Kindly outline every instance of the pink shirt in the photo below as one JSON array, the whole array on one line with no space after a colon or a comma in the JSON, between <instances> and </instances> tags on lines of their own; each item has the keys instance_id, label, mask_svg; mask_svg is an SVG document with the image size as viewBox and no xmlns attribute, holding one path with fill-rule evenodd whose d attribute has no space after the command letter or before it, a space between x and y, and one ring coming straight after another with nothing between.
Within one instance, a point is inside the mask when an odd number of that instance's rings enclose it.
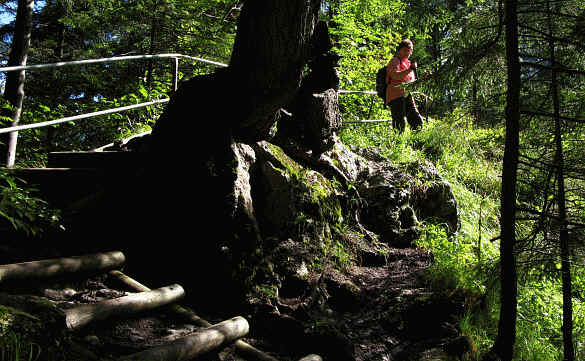
<instances>
[{"instance_id":1,"label":"pink shirt","mask_svg":"<svg viewBox=\"0 0 585 361\"><path fill-rule=\"evenodd\" d=\"M409 69L411 63L408 58L401 59L398 57L394 57L387 66L386 74L386 80L389 84L386 91L386 104L393 100L400 97L404 96L404 90L395 86L403 83L410 82L415 80L414 72L411 71L407 76L400 80L390 79L390 72L393 70L398 72L403 71Z\"/></svg>"}]
</instances>

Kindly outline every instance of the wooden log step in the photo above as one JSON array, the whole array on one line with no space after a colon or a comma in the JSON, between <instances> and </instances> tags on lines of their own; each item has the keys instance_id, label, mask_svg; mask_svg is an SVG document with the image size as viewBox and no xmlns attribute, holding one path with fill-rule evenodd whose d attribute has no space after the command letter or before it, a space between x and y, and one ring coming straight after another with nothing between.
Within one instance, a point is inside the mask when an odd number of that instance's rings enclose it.
<instances>
[{"instance_id":1,"label":"wooden log step","mask_svg":"<svg viewBox=\"0 0 585 361\"><path fill-rule=\"evenodd\" d=\"M60 207L65 207L72 201L77 200L93 193L101 191L105 185L111 182L113 171L105 169L87 168L17 168L6 170L9 174L24 181L27 185L37 189L42 195L44 200L48 201L51 206Z\"/></svg>"},{"instance_id":2,"label":"wooden log step","mask_svg":"<svg viewBox=\"0 0 585 361\"><path fill-rule=\"evenodd\" d=\"M318 355L314 354L310 354L300 359L299 361L323 361L323 359Z\"/></svg>"},{"instance_id":3,"label":"wooden log step","mask_svg":"<svg viewBox=\"0 0 585 361\"><path fill-rule=\"evenodd\" d=\"M143 165L145 158L145 153L124 151L105 151L73 152L70 151L66 152L51 152L48 156L48 168L79 168L120 169L137 168Z\"/></svg>"},{"instance_id":4,"label":"wooden log step","mask_svg":"<svg viewBox=\"0 0 585 361\"><path fill-rule=\"evenodd\" d=\"M66 326L70 329L78 329L92 322L109 318L115 316L121 316L133 314L157 308L174 302L184 297L185 293L183 288L177 284L156 289L151 291L138 293L113 299L103 301L92 304L87 304L64 310L66 318Z\"/></svg>"},{"instance_id":5,"label":"wooden log step","mask_svg":"<svg viewBox=\"0 0 585 361\"><path fill-rule=\"evenodd\" d=\"M6 169L7 173L15 177L23 180L30 185L51 185L54 187L60 186L63 188L68 186L68 184L75 184L75 182L79 182L91 180L99 180L105 178L108 174L104 169L100 169L87 167L83 168L72 168L60 167L58 168L20 168Z\"/></svg>"},{"instance_id":6,"label":"wooden log step","mask_svg":"<svg viewBox=\"0 0 585 361\"><path fill-rule=\"evenodd\" d=\"M119 361L185 361L193 359L197 356L230 343L246 335L249 330L249 323L242 317L238 316L231 319L221 322L217 324L197 331L189 335L162 346L149 349L135 354L120 358Z\"/></svg>"},{"instance_id":7,"label":"wooden log step","mask_svg":"<svg viewBox=\"0 0 585 361\"><path fill-rule=\"evenodd\" d=\"M124 264L125 260L124 254L119 251L114 251L110 252L79 256L51 259L13 264L0 265L0 283L8 281L17 281L35 279L45 279L58 276L80 272L86 272L109 271Z\"/></svg>"},{"instance_id":8,"label":"wooden log step","mask_svg":"<svg viewBox=\"0 0 585 361\"><path fill-rule=\"evenodd\" d=\"M241 354L251 361L277 361L279 360L241 340L238 340L234 342L237 352ZM170 306L170 310L177 315L189 322L192 322L196 325L202 327L208 327L213 326L209 322L201 318L189 309L176 304ZM121 272L116 270L111 270L109 275L131 289L136 291L143 292L148 291L151 289Z\"/></svg>"}]
</instances>

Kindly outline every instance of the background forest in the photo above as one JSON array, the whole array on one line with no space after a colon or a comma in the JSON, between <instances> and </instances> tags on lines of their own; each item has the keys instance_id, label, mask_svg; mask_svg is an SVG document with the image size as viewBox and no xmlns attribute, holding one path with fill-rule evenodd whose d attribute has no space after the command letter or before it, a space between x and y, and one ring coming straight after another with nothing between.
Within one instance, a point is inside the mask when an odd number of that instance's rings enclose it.
<instances>
[{"instance_id":1,"label":"background forest","mask_svg":"<svg viewBox=\"0 0 585 361\"><path fill-rule=\"evenodd\" d=\"M441 228L428 225L418 243L434 252L435 262L430 277L438 288L462 289L484 302L460 322L463 330L474 339L477 356L490 348L497 336L500 305L500 204L504 155L508 150L506 120L507 81L505 3L492 0L447 1L359 0L323 1L321 17L328 22L335 49L341 56L339 71L342 90L353 91L373 90L376 70L389 61L399 40L407 36L416 44L412 58L419 63L417 86L412 90L426 121L422 132L397 134L384 123L347 124L339 134L344 143L362 147L375 146L392 162L432 161L453 187L461 215L461 230L450 239ZM585 159L585 0L519 1L517 9L520 71L517 174L514 253L518 292L515 355L516 360L568 360L563 353L563 316L570 307L572 323L564 322L571 331L575 359L585 359ZM35 2L28 65L128 55L178 53L228 64L242 2L233 0L48 0ZM150 59L27 71L21 125L169 97L173 93L174 63L171 59ZM44 167L48 152L64 150L87 150L151 129L163 107L156 106L19 133L16 167ZM28 190L20 188L1 172L3 180L0 214L16 227L33 233L42 232L42 224L59 225L58 216ZM344 121L387 119L391 116L376 95L347 93L338 96ZM15 31L16 1L0 1L4 24L0 29L0 56L6 64ZM210 72L214 66L183 58L179 64L179 79ZM23 203L33 206L34 214L25 213ZM11 118L2 117L2 127L9 126ZM4 89L6 75L0 75ZM5 98L2 107L11 107Z\"/></svg>"}]
</instances>

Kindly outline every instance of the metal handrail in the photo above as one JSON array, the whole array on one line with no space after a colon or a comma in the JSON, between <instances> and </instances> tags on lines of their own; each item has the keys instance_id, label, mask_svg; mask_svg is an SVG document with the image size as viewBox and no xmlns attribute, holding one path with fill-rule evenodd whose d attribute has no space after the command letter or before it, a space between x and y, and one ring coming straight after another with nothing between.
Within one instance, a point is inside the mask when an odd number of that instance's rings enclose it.
<instances>
[{"instance_id":1,"label":"metal handrail","mask_svg":"<svg viewBox=\"0 0 585 361\"><path fill-rule=\"evenodd\" d=\"M21 130L38 128L67 122L89 118L97 116L115 113L152 105L164 103L168 102L170 99L168 98L127 106L89 113L48 121L28 124L11 127L4 128L0 128L0 134L13 132Z\"/></svg>"},{"instance_id":2,"label":"metal handrail","mask_svg":"<svg viewBox=\"0 0 585 361\"><path fill-rule=\"evenodd\" d=\"M169 58L177 60L180 59L188 59L226 68L229 65L222 63L197 57L174 53L164 53L166 54L140 55L134 55L92 59L41 64L20 66L0 67L0 72L7 72L27 70L34 70L50 68L55 68L67 66L82 65L133 60L154 59ZM77 120L85 119L97 116L110 114L148 106L168 102L169 98L127 106L73 116L42 122L3 128L0 128L0 134L15 132L21 130L31 129L64 123ZM372 91L338 90L338 94L363 94L374 95L377 93ZM387 121L385 118L378 120L348 121L344 123L366 123L380 121ZM175 81L175 89L176 87L176 79Z\"/></svg>"},{"instance_id":3,"label":"metal handrail","mask_svg":"<svg viewBox=\"0 0 585 361\"><path fill-rule=\"evenodd\" d=\"M19 66L0 67L0 72L6 72L26 70L31 70L47 68L52 68L75 65L81 65L110 62L145 59L168 58L174 58L172 59L182 58L194 60L222 67L226 67L229 65L205 59L179 54L168 53L170 54L140 55L124 56L104 58L90 59L43 64Z\"/></svg>"}]
</instances>

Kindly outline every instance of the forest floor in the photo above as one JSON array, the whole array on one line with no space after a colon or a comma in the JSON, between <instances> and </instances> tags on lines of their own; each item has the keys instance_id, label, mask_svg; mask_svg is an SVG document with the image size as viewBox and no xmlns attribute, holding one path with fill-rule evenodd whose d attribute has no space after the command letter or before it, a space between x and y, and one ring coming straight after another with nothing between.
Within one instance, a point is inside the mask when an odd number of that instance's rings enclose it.
<instances>
[{"instance_id":1,"label":"forest floor","mask_svg":"<svg viewBox=\"0 0 585 361\"><path fill-rule=\"evenodd\" d=\"M388 248L384 257L345 268L345 272L333 271L325 275L326 301L319 311L308 310L303 300L279 297L274 305L250 308L248 314L241 315L250 321L250 333L243 340L281 361L296 360L309 353L319 354L326 360L388 361L393 360L459 360L471 347L467 338L460 335L456 320L464 313L464 297L455 293L433 290L425 279L425 271L432 263L433 258L429 251L414 248L400 249ZM69 334L69 340L60 344L69 360L97 360L114 359L173 341L196 330L198 326L176 316L165 308L143 314L97 322ZM130 291L105 274L77 279L60 279L22 285L16 289L2 288L0 292L10 294L16 293L41 296L63 309L77 305L123 296ZM59 256L55 251L45 247L32 247L29 243L1 247L0 264L28 261ZM210 361L236 361L249 360L238 354L232 345L197 358ZM214 310L195 310L199 315L212 323L222 321L222 316ZM353 296L345 297L341 291L348 283L357 288ZM182 306L191 306L181 301ZM137 280L146 284L147 280ZM277 322L264 322L269 319Z\"/></svg>"}]
</instances>

